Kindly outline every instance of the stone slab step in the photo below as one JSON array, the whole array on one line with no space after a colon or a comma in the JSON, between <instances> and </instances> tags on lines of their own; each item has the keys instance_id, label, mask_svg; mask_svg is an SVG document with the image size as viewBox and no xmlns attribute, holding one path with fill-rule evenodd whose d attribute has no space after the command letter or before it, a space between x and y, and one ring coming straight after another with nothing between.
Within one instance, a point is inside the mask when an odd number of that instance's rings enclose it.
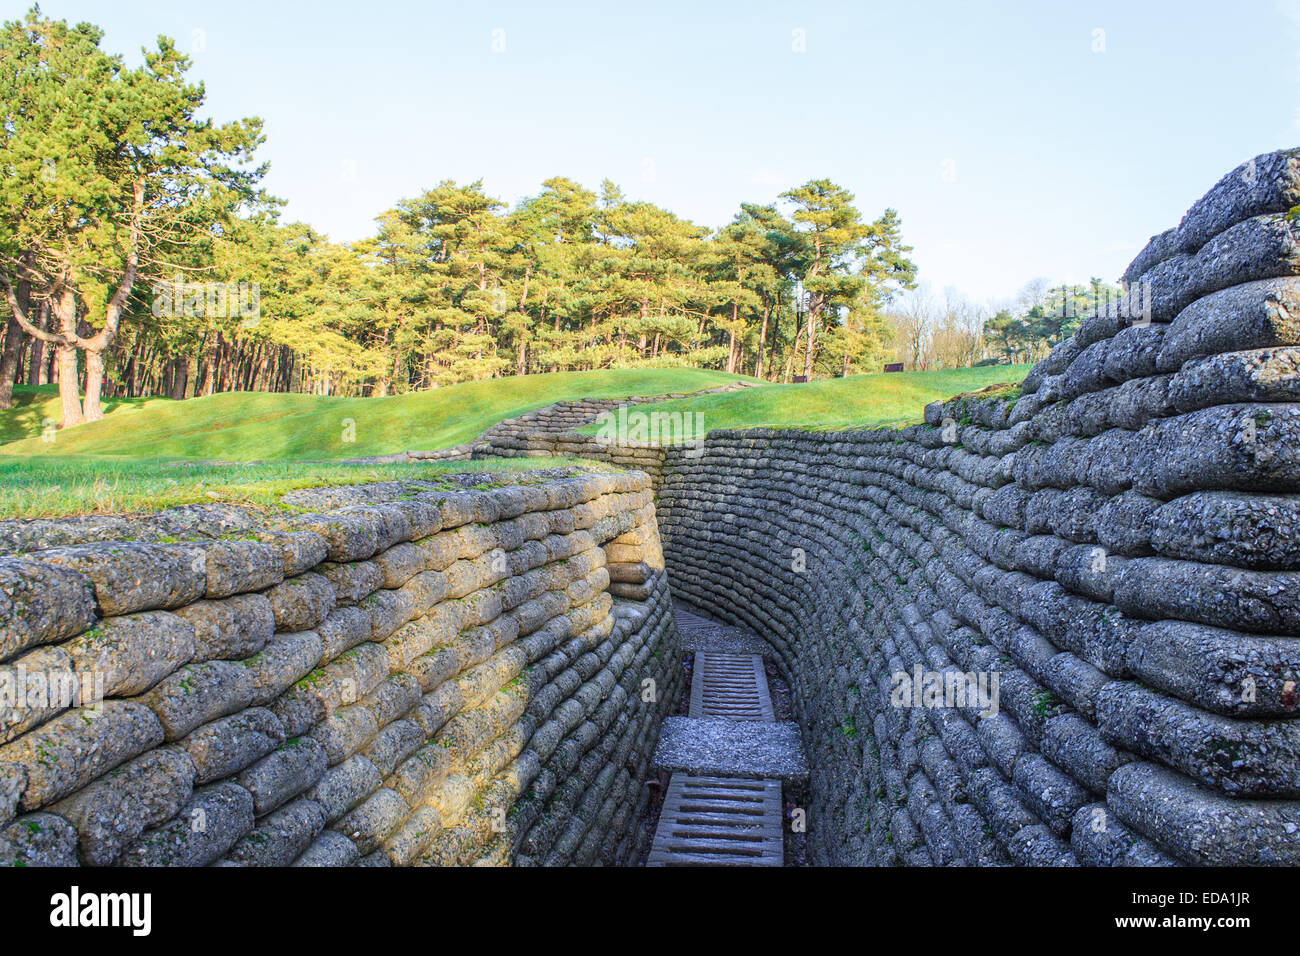
<instances>
[{"instance_id":1,"label":"stone slab step","mask_svg":"<svg viewBox=\"0 0 1300 956\"><path fill-rule=\"evenodd\" d=\"M674 774L670 781L647 862L647 866L781 866L783 862L781 787L780 781Z\"/></svg>"},{"instance_id":2,"label":"stone slab step","mask_svg":"<svg viewBox=\"0 0 1300 956\"><path fill-rule=\"evenodd\" d=\"M788 721L741 721L724 718L698 718L674 716L664 720L652 764L658 769L700 776L715 776L792 781L806 779L809 771L802 749L798 724Z\"/></svg>"},{"instance_id":3,"label":"stone slab step","mask_svg":"<svg viewBox=\"0 0 1300 956\"><path fill-rule=\"evenodd\" d=\"M736 654L772 655L771 647L759 637L743 629L723 624L686 610L679 606L675 597L674 612L678 647L685 651L709 651Z\"/></svg>"}]
</instances>

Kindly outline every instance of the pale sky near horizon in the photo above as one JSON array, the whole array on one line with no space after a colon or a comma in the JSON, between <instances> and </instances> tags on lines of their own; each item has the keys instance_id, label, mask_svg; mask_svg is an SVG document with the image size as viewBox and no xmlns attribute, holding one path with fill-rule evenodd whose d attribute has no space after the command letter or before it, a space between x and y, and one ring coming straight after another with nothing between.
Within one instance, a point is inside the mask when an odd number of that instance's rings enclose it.
<instances>
[{"instance_id":1,"label":"pale sky near horizon","mask_svg":"<svg viewBox=\"0 0 1300 956\"><path fill-rule=\"evenodd\" d=\"M139 62L139 48L165 33L194 59L193 75L207 84L207 112L219 121L257 114L266 122L269 191L289 201L284 217L306 221L340 242L371 234L378 213L444 179L483 180L489 193L513 203L558 174L595 189L604 177L705 227L722 226L744 201L766 202L810 178L827 177L851 189L868 219L895 206L924 281L992 304L1009 298L1030 278L1083 283L1093 274L1113 282L1152 234L1174 225L1190 204L1233 166L1261 152L1300 144L1300 0L1262 2L908 3L657 2L652 4L391 2L382 4L167 0L47 0L40 7L51 18L93 22L105 30L104 48ZM3 19L18 18L27 7L8 0Z\"/></svg>"}]
</instances>

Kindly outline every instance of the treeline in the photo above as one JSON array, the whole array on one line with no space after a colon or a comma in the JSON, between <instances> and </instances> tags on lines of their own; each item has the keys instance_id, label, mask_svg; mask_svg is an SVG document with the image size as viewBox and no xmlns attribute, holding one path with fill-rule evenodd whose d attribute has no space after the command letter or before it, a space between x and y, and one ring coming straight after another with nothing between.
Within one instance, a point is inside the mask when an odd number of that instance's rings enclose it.
<instances>
[{"instance_id":1,"label":"treeline","mask_svg":"<svg viewBox=\"0 0 1300 956\"><path fill-rule=\"evenodd\" d=\"M0 36L0 284L7 313L0 363L0 407L9 405L13 382L59 383L65 425L102 417L101 396L195 396L230 390L302 391L322 394L381 395L475 379L551 371L677 363L784 380L876 370L895 352L896 326L886 314L891 297L914 284L916 271L893 209L868 222L848 191L827 180L812 180L767 204L745 204L724 228L707 230L650 203L630 200L609 180L593 191L559 176L511 209L476 183L444 182L378 216L375 236L352 244L334 244L305 224L279 222L280 202L264 192L254 153L263 140L261 120L248 118L221 125L199 118L204 88L185 79L189 62L163 37L138 69L99 49L99 28L50 20L33 8L24 20L6 23Z\"/></svg>"},{"instance_id":2,"label":"treeline","mask_svg":"<svg viewBox=\"0 0 1300 956\"><path fill-rule=\"evenodd\" d=\"M1003 308L984 323L983 334L989 351L1009 362L1035 362L1046 356L1051 347L1073 334L1084 318L1119 308L1123 295L1120 289L1093 276L1087 286L1048 286L1044 279L1033 280L1022 289L1016 306Z\"/></svg>"},{"instance_id":3,"label":"treeline","mask_svg":"<svg viewBox=\"0 0 1300 956\"><path fill-rule=\"evenodd\" d=\"M1011 363L1033 363L1043 358L1054 345L1073 334L1082 320L1101 311L1121 308L1122 291L1093 277L1086 286L1050 285L1046 279L1035 278L1024 285L1013 300L991 304L974 302L951 287L938 294L923 284L896 297L886 311L886 320L893 331L896 358L909 370L927 370Z\"/></svg>"}]
</instances>

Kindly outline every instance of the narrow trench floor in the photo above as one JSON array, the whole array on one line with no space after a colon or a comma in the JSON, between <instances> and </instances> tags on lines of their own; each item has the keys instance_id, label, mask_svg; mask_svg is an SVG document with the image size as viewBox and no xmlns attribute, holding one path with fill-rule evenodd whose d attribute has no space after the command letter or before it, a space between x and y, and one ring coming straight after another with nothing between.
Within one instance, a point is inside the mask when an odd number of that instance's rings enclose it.
<instances>
[{"instance_id":1,"label":"narrow trench floor","mask_svg":"<svg viewBox=\"0 0 1300 956\"><path fill-rule=\"evenodd\" d=\"M678 716L666 719L653 764L670 773L647 861L647 866L771 866L804 864L804 834L789 826L795 806L787 792L808 777L797 726L792 720L790 693L771 662L763 658L768 645L753 634L678 608L675 613L679 646L690 656L686 662L689 689Z\"/></svg>"}]
</instances>

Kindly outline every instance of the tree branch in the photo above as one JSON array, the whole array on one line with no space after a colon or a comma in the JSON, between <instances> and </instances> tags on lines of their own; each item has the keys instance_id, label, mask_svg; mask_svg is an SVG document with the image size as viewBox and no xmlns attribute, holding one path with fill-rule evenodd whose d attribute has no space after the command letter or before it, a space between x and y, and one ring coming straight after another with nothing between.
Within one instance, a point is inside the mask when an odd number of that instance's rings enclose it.
<instances>
[{"instance_id":1,"label":"tree branch","mask_svg":"<svg viewBox=\"0 0 1300 956\"><path fill-rule=\"evenodd\" d=\"M99 333L84 342L84 347L90 351L100 352L107 348L116 337L122 312L133 288L139 264L140 218L143 205L145 182L144 177L138 177L134 183L133 208L129 230L129 243L124 274L105 310L105 324Z\"/></svg>"},{"instance_id":2,"label":"tree branch","mask_svg":"<svg viewBox=\"0 0 1300 956\"><path fill-rule=\"evenodd\" d=\"M62 336L39 328L30 322L23 309L19 306L16 294L9 276L4 272L0 270L0 282L4 287L7 301L16 322L26 333L42 341L60 345L68 345L73 344Z\"/></svg>"}]
</instances>

